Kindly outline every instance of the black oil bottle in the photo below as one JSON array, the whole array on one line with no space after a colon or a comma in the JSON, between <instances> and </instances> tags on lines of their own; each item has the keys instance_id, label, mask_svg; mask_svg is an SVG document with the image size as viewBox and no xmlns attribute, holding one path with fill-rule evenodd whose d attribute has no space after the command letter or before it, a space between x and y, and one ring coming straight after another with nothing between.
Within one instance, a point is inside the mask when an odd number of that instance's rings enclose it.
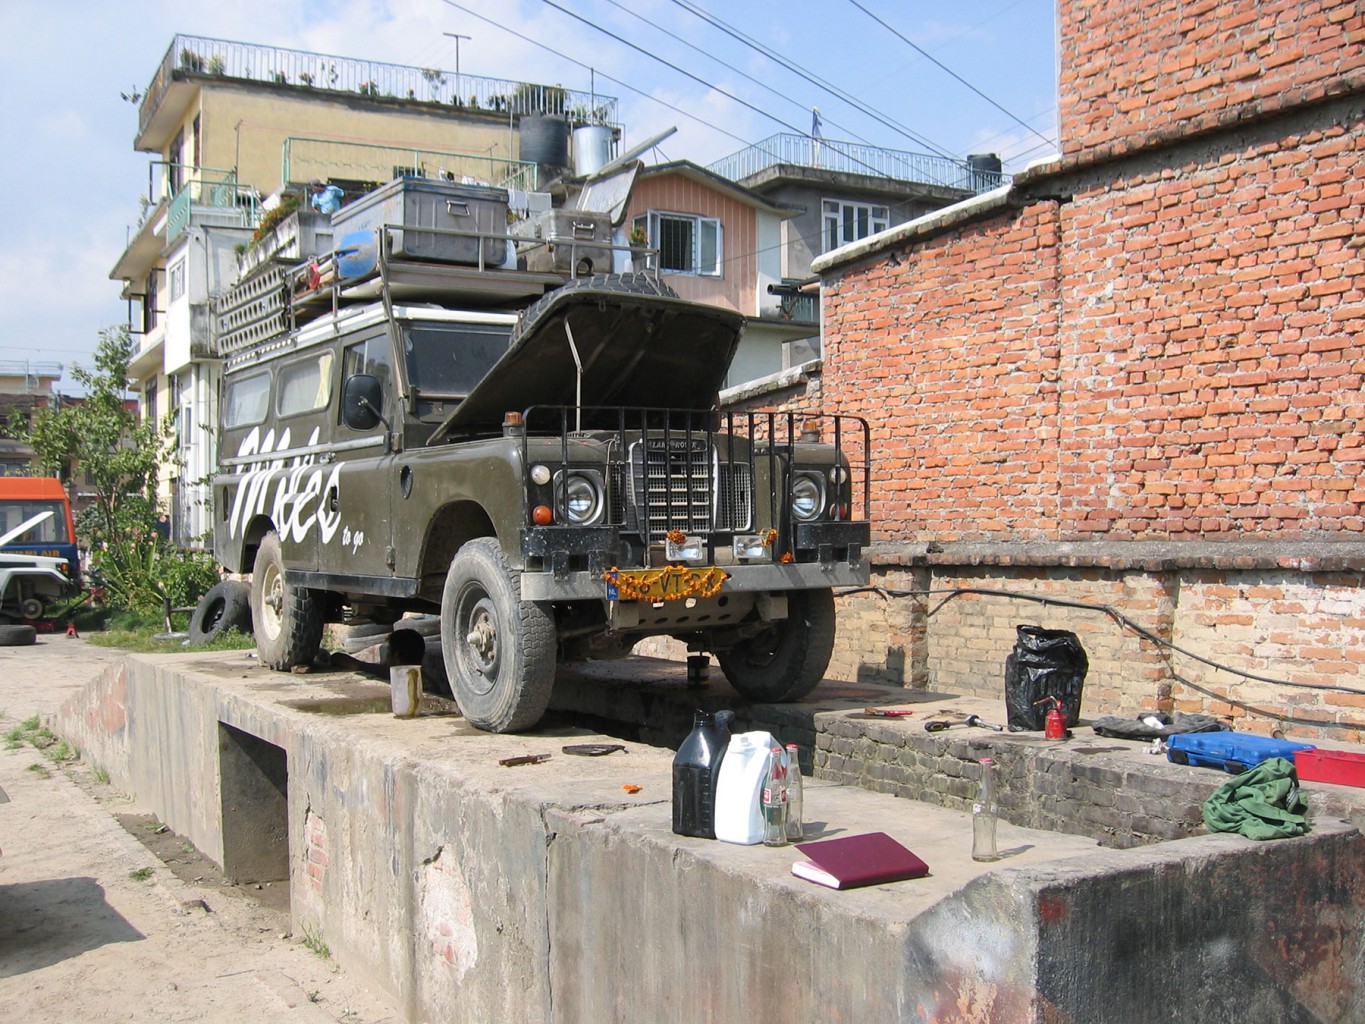
<instances>
[{"instance_id":1,"label":"black oil bottle","mask_svg":"<svg viewBox=\"0 0 1365 1024\"><path fill-rule=\"evenodd\" d=\"M723 710L714 716L699 709L694 715L694 728L676 751L672 771L673 796L672 800L673 832L680 835L714 839L716 784L720 765L730 738L729 724L733 719L733 712Z\"/></svg>"}]
</instances>

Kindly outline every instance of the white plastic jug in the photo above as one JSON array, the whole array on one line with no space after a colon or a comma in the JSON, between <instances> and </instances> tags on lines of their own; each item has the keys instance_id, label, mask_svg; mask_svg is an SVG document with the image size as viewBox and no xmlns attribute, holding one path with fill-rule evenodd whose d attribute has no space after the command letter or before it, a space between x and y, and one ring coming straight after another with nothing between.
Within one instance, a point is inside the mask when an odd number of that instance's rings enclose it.
<instances>
[{"instance_id":1,"label":"white plastic jug","mask_svg":"<svg viewBox=\"0 0 1365 1024\"><path fill-rule=\"evenodd\" d=\"M778 742L765 730L732 735L721 764L716 790L715 831L717 839L738 844L753 845L762 842L764 829L761 802L761 792L769 750Z\"/></svg>"}]
</instances>

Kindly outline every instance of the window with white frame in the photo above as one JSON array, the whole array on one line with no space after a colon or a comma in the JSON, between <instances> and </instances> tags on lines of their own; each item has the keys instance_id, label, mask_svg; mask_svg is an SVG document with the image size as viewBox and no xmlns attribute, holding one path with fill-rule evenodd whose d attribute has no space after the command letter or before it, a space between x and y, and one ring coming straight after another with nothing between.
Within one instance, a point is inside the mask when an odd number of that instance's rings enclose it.
<instances>
[{"instance_id":1,"label":"window with white frame","mask_svg":"<svg viewBox=\"0 0 1365 1024\"><path fill-rule=\"evenodd\" d=\"M888 207L826 198L822 204L825 241L825 252L887 229L889 225L889 212Z\"/></svg>"},{"instance_id":2,"label":"window with white frame","mask_svg":"<svg viewBox=\"0 0 1365 1024\"><path fill-rule=\"evenodd\" d=\"M169 270L170 302L178 301L185 293L186 270L185 262L183 258L173 264Z\"/></svg>"},{"instance_id":3,"label":"window with white frame","mask_svg":"<svg viewBox=\"0 0 1365 1024\"><path fill-rule=\"evenodd\" d=\"M635 219L634 225L645 230L649 247L658 250L658 270L670 272L721 277L722 253L722 226L718 219L691 215L652 211Z\"/></svg>"}]
</instances>

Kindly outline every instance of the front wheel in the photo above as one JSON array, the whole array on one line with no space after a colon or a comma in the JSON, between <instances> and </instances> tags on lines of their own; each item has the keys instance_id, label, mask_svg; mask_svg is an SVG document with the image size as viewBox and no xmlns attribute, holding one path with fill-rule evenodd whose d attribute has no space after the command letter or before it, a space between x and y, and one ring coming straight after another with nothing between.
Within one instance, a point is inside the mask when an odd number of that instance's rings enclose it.
<instances>
[{"instance_id":1,"label":"front wheel","mask_svg":"<svg viewBox=\"0 0 1365 1024\"><path fill-rule=\"evenodd\" d=\"M289 584L286 579L279 535L273 531L263 538L254 562L251 589L252 620L260 661L269 668L286 671L301 665L310 665L318 654L323 630L323 601L319 592Z\"/></svg>"},{"instance_id":2,"label":"front wheel","mask_svg":"<svg viewBox=\"0 0 1365 1024\"><path fill-rule=\"evenodd\" d=\"M823 678L832 654L835 631L835 612L832 589L822 589L788 592L788 616L757 635L717 653L717 660L728 681L746 699L763 702L790 702L805 697Z\"/></svg>"},{"instance_id":3,"label":"front wheel","mask_svg":"<svg viewBox=\"0 0 1365 1024\"><path fill-rule=\"evenodd\" d=\"M474 727L498 733L529 729L539 722L548 706L555 677L556 630L547 606L520 599L520 573L509 569L495 538L479 538L464 544L451 563L444 588L441 610L442 649L451 689L465 719Z\"/></svg>"}]
</instances>

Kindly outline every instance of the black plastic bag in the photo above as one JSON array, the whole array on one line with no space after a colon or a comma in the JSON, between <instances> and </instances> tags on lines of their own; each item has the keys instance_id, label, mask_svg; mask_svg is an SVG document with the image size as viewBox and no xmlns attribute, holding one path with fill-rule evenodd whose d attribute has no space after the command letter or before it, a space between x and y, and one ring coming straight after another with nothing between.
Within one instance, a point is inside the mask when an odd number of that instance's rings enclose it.
<instances>
[{"instance_id":1,"label":"black plastic bag","mask_svg":"<svg viewBox=\"0 0 1365 1024\"><path fill-rule=\"evenodd\" d=\"M1005 665L1005 699L1009 731L1040 731L1044 729L1046 716L1054 703L1046 698L1058 697L1068 728L1079 722L1083 686L1088 667L1088 659L1076 633L1064 630L1052 630L1030 625L1017 625L1017 642Z\"/></svg>"}]
</instances>

